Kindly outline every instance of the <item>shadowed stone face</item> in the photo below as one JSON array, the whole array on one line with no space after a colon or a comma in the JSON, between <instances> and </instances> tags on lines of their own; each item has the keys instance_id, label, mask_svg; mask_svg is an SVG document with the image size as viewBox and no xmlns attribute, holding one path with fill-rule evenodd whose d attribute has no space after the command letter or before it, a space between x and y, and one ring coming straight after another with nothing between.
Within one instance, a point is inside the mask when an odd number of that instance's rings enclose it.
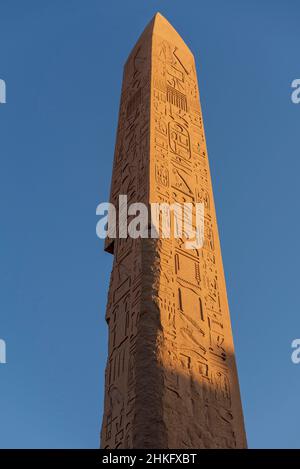
<instances>
[{"instance_id":1,"label":"shadowed stone face","mask_svg":"<svg viewBox=\"0 0 300 469\"><path fill-rule=\"evenodd\" d=\"M127 194L129 203L204 203L204 246L200 249L185 249L185 239L130 239L106 239L106 250L115 256L109 290L106 315L109 331L109 346L105 380L105 400L101 439L102 448L246 448L246 442L221 254L194 59L192 54L176 30L158 13L144 31L125 64L112 178L110 201L117 206L118 194Z\"/></svg>"}]
</instances>

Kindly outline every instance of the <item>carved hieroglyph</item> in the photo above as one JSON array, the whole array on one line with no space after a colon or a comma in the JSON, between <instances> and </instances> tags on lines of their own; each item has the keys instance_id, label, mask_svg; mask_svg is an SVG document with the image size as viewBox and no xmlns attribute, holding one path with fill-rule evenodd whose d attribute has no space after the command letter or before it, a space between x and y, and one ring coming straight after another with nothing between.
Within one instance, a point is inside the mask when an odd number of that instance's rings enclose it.
<instances>
[{"instance_id":1,"label":"carved hieroglyph","mask_svg":"<svg viewBox=\"0 0 300 469\"><path fill-rule=\"evenodd\" d=\"M204 246L198 250L186 249L183 239L135 239L127 238L107 239L105 249L115 255L109 290L106 317L109 330L109 347L105 378L105 399L101 438L101 448L245 448L246 442L221 254L194 59L191 52L178 34L165 18L158 13L144 31L125 64L113 169L110 201L117 207L119 194L127 194L129 204L135 202L187 202L204 204Z\"/></svg>"}]
</instances>

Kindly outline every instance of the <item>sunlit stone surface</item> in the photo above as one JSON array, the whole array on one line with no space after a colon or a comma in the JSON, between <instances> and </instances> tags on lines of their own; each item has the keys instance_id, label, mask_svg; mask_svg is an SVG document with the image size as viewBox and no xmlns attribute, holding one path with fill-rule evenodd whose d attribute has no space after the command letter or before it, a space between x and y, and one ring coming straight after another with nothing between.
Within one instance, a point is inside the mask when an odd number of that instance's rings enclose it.
<instances>
[{"instance_id":1,"label":"sunlit stone surface","mask_svg":"<svg viewBox=\"0 0 300 469\"><path fill-rule=\"evenodd\" d=\"M105 381L105 402L101 438L102 448L246 448L246 442L221 254L194 59L191 52L178 34L165 18L157 14L142 34L125 64L113 169L110 201L117 206L119 194L126 194L129 202L203 203L205 208L204 246L200 249L187 249L183 239L106 239L106 250L115 256L109 290L106 315L109 331L109 345Z\"/></svg>"}]
</instances>

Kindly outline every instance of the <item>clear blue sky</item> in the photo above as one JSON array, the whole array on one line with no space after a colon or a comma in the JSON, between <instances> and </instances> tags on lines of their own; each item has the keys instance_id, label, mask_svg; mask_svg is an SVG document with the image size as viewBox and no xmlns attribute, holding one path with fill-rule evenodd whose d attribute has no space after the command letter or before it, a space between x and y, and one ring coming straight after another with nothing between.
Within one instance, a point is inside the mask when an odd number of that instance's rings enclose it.
<instances>
[{"instance_id":1,"label":"clear blue sky","mask_svg":"<svg viewBox=\"0 0 300 469\"><path fill-rule=\"evenodd\" d=\"M291 340L300 337L299 267L300 263L299 180L300 166L299 143L300 105L291 104L291 81L299 77L300 1L252 0L123 1L81 0L0 0L0 77L7 83L7 104L0 106L0 205L1 221L0 244L0 337L7 342L7 364L0 367L0 447L98 447L102 408L104 367L106 359L106 327L104 316L112 256L103 252L103 243L96 236L96 204L108 200L123 63L139 35L156 10L165 15L192 49L196 59L227 283L249 447L300 447L300 366L291 363Z\"/></svg>"}]
</instances>

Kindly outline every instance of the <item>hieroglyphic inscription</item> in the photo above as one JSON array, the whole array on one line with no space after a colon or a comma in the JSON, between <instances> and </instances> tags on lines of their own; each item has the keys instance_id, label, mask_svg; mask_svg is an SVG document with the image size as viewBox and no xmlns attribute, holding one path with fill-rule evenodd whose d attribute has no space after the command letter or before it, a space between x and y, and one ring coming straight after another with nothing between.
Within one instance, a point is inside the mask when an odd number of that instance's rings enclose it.
<instances>
[{"instance_id":1,"label":"hieroglyphic inscription","mask_svg":"<svg viewBox=\"0 0 300 469\"><path fill-rule=\"evenodd\" d=\"M154 240L126 238L106 241L106 249L114 254L114 262L109 291L106 318L109 329L109 354L106 371L105 404L102 429L102 448L236 448L245 447L246 443L223 269L199 96L195 65L193 55L170 24L158 13L143 33L125 65L110 199L115 205L118 194L127 194L129 202L190 203L194 205L198 202L204 203L204 244L202 249L187 249L184 238L158 239Z\"/></svg>"},{"instance_id":2,"label":"hieroglyphic inscription","mask_svg":"<svg viewBox=\"0 0 300 469\"><path fill-rule=\"evenodd\" d=\"M114 262L111 276L107 306L106 316L109 332L109 346L106 370L104 411L101 436L101 445L105 448L117 448L132 447L132 431L135 403L135 390L136 342L140 310L142 282L141 255L140 241L126 237L113 240L107 239L105 245L106 250L114 254ZM150 90L150 62L151 44L149 28L133 50L125 65L121 97L117 135L115 150L110 200L120 212L123 208L118 206L118 198L120 193L128 196L127 203L142 202L147 202L147 194L148 190L145 182L147 178L149 162L149 140L150 122L149 118Z\"/></svg>"}]
</instances>

